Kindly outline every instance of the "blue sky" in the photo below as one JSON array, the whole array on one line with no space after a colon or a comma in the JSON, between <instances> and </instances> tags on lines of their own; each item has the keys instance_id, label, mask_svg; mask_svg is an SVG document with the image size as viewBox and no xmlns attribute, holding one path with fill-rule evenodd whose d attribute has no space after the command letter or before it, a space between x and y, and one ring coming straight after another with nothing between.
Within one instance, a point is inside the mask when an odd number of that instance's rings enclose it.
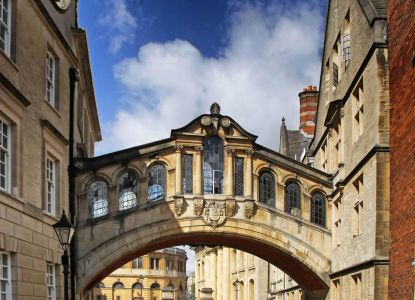
<instances>
[{"instance_id":1,"label":"blue sky","mask_svg":"<svg viewBox=\"0 0 415 300\"><path fill-rule=\"evenodd\" d=\"M298 128L298 93L307 85L319 85L320 55L323 42L324 18L327 1L274 0L254 1L188 0L80 0L79 5L79 25L87 30L96 96L104 140L97 144L97 155L168 137L171 129L181 127L200 114L208 112L210 104L216 100L221 105L223 114L231 116L250 132L259 136L258 142L273 149L277 149L281 119L285 115L289 127Z\"/></svg>"},{"instance_id":2,"label":"blue sky","mask_svg":"<svg viewBox=\"0 0 415 300\"><path fill-rule=\"evenodd\" d=\"M277 150L281 120L284 115L290 128L298 128L299 111L298 94L306 85L318 85L321 64L320 58L323 41L324 18L327 2L317 0L270 0L256 1L192 0L80 0L79 5L79 26L87 30L95 91L103 137L103 141L97 144L97 155L169 137L171 128L182 127L198 115L209 111L210 104L216 100L221 105L223 114L231 116L247 130L259 136L258 142L270 148ZM189 258L188 269L193 270L194 254L188 251Z\"/></svg>"}]
</instances>

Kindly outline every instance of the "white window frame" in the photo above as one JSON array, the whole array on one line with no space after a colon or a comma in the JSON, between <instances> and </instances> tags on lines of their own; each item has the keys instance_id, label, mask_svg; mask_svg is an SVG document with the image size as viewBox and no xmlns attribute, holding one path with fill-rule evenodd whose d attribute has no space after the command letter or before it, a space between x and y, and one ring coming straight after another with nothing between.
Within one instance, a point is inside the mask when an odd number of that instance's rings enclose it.
<instances>
[{"instance_id":1,"label":"white window frame","mask_svg":"<svg viewBox=\"0 0 415 300\"><path fill-rule=\"evenodd\" d=\"M10 57L11 43L11 16L12 12L11 5L11 0L0 0L0 27L4 27L5 29L4 49L0 49L9 57ZM8 11L7 12L7 17L6 24L3 20L2 15L4 10ZM4 1L7 1L7 7L4 6Z\"/></svg>"},{"instance_id":2,"label":"white window frame","mask_svg":"<svg viewBox=\"0 0 415 300\"><path fill-rule=\"evenodd\" d=\"M0 118L0 153L5 153L4 158L4 162L0 161L0 164L4 164L4 174L0 172L0 177L4 177L5 181L4 186L0 185L0 190L4 190L5 191L10 192L11 188L11 152L11 128L10 123L6 122L4 119ZM5 128L2 127L7 126L6 131L6 135L4 135L3 129ZM6 145L3 144L4 138L6 138ZM1 160L1 156L0 159Z\"/></svg>"},{"instance_id":3,"label":"white window frame","mask_svg":"<svg viewBox=\"0 0 415 300\"><path fill-rule=\"evenodd\" d=\"M56 275L55 268L54 264L48 263L47 264L47 272L46 270L47 278L47 300L56 300Z\"/></svg>"},{"instance_id":4,"label":"white window frame","mask_svg":"<svg viewBox=\"0 0 415 300\"><path fill-rule=\"evenodd\" d=\"M56 161L49 156L48 156L46 160L46 212L51 215L55 215L56 211L56 171L57 169L56 164L57 166Z\"/></svg>"},{"instance_id":5,"label":"white window frame","mask_svg":"<svg viewBox=\"0 0 415 300\"><path fill-rule=\"evenodd\" d=\"M6 300L11 300L12 291L11 290L11 265L10 254L6 252L0 252L0 299L4 294ZM6 257L6 262L4 262L4 257ZM6 272L4 272L4 268L7 268ZM2 277L5 273L7 277ZM5 290L3 290L3 287L5 287Z\"/></svg>"},{"instance_id":6,"label":"white window frame","mask_svg":"<svg viewBox=\"0 0 415 300\"><path fill-rule=\"evenodd\" d=\"M54 55L49 51L47 52L46 63L46 89L45 98L48 103L55 108L56 98L56 59ZM48 84L50 84L50 89L48 85Z\"/></svg>"}]
</instances>

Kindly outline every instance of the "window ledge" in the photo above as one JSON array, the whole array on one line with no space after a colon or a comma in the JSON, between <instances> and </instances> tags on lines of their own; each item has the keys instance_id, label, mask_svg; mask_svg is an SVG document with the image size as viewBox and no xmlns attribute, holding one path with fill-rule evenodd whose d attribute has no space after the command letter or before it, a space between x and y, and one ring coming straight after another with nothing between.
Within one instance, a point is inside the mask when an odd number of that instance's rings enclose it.
<instances>
[{"instance_id":1,"label":"window ledge","mask_svg":"<svg viewBox=\"0 0 415 300\"><path fill-rule=\"evenodd\" d=\"M2 189L0 189L0 193L1 193L19 202L23 204L27 203L26 202L24 199L20 198L6 190Z\"/></svg>"},{"instance_id":2,"label":"window ledge","mask_svg":"<svg viewBox=\"0 0 415 300\"><path fill-rule=\"evenodd\" d=\"M56 221L59 221L59 218L56 216L52 214L51 214L45 210L42 211L44 215Z\"/></svg>"},{"instance_id":3,"label":"window ledge","mask_svg":"<svg viewBox=\"0 0 415 300\"><path fill-rule=\"evenodd\" d=\"M45 103L52 109L59 118L62 118L62 116L58 110L51 104L45 99L44 98Z\"/></svg>"},{"instance_id":4,"label":"window ledge","mask_svg":"<svg viewBox=\"0 0 415 300\"><path fill-rule=\"evenodd\" d=\"M12 65L15 70L19 72L20 70L16 64L11 58L10 56L6 54L3 50L0 50L0 55L2 56Z\"/></svg>"}]
</instances>

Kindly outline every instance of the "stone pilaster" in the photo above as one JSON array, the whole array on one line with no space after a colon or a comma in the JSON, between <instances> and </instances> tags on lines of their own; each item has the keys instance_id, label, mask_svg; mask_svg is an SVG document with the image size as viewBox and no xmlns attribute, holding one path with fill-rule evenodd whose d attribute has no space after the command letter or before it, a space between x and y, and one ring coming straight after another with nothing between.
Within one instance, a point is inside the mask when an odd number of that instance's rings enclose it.
<instances>
[{"instance_id":1,"label":"stone pilaster","mask_svg":"<svg viewBox=\"0 0 415 300\"><path fill-rule=\"evenodd\" d=\"M195 148L196 152L195 157L196 170L195 175L195 194L198 195L202 195L202 177L203 179L202 172L203 172L202 165L202 156L203 146L196 146Z\"/></svg>"},{"instance_id":2,"label":"stone pilaster","mask_svg":"<svg viewBox=\"0 0 415 300\"><path fill-rule=\"evenodd\" d=\"M223 250L223 286L222 284L223 290L223 300L227 299L231 299L230 291L230 287L231 283L230 282L230 250L228 247L224 247Z\"/></svg>"},{"instance_id":3,"label":"stone pilaster","mask_svg":"<svg viewBox=\"0 0 415 300\"><path fill-rule=\"evenodd\" d=\"M178 144L177 143L174 147L176 155L175 178L175 191L176 195L181 195L182 193L182 152L183 146Z\"/></svg>"},{"instance_id":4,"label":"stone pilaster","mask_svg":"<svg viewBox=\"0 0 415 300\"><path fill-rule=\"evenodd\" d=\"M225 193L227 197L232 198L234 197L234 167L233 158L235 150L235 149L227 147L226 149L227 157L227 169L226 176Z\"/></svg>"},{"instance_id":5,"label":"stone pilaster","mask_svg":"<svg viewBox=\"0 0 415 300\"><path fill-rule=\"evenodd\" d=\"M252 149L246 151L246 172L245 191L244 196L250 198L254 197L253 196L252 189L253 178L252 161L252 157L254 153L254 150Z\"/></svg>"}]
</instances>

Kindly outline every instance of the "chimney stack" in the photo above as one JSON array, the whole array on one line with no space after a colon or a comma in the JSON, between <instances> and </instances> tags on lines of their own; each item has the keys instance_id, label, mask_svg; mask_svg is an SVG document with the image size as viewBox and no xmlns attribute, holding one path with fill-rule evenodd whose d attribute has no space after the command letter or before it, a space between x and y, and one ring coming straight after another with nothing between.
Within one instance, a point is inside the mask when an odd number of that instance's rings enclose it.
<instances>
[{"instance_id":1,"label":"chimney stack","mask_svg":"<svg viewBox=\"0 0 415 300\"><path fill-rule=\"evenodd\" d=\"M316 86L307 86L303 91L299 93L300 107L300 131L308 136L314 136L315 128L315 116L317 111L317 107L319 95Z\"/></svg>"}]
</instances>

